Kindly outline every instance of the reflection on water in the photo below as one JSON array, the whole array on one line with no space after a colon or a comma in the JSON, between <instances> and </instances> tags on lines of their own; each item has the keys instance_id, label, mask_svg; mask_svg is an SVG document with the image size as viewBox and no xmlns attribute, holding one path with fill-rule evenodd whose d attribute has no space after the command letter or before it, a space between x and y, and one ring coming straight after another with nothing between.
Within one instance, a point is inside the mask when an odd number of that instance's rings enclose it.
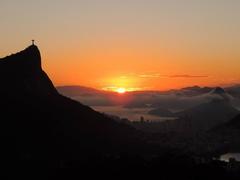
<instances>
[{"instance_id":1,"label":"reflection on water","mask_svg":"<svg viewBox=\"0 0 240 180\"><path fill-rule=\"evenodd\" d=\"M231 158L233 158L237 161L240 161L240 153L226 153L228 154L224 154L220 156L220 160L222 161L229 162L230 157Z\"/></svg>"},{"instance_id":2,"label":"reflection on water","mask_svg":"<svg viewBox=\"0 0 240 180\"><path fill-rule=\"evenodd\" d=\"M152 109L150 108L135 108L127 109L129 108L124 108L121 106L90 106L97 111L102 112L104 113L113 115L118 116L121 118L126 118L130 120L131 121L139 121L141 116L144 117L145 120L154 121L162 121L174 119L176 118L162 117L160 117L148 114L148 112Z\"/></svg>"}]
</instances>

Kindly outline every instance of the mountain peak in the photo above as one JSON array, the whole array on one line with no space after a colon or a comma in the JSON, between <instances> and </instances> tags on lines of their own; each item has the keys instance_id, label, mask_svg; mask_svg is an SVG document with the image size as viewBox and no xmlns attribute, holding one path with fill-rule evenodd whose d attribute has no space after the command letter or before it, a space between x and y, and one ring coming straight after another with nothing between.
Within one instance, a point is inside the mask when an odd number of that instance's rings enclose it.
<instances>
[{"instance_id":1,"label":"mountain peak","mask_svg":"<svg viewBox=\"0 0 240 180\"><path fill-rule=\"evenodd\" d=\"M0 82L2 87L0 91L7 91L17 89L27 93L42 94L56 93L57 92L47 74L42 70L41 63L41 56L40 51L36 45L32 44L32 45L17 53L11 55L4 58L0 58Z\"/></svg>"},{"instance_id":2,"label":"mountain peak","mask_svg":"<svg viewBox=\"0 0 240 180\"><path fill-rule=\"evenodd\" d=\"M211 93L214 94L221 94L219 95L224 94L226 93L224 89L220 87L216 87L214 90L213 89Z\"/></svg>"},{"instance_id":3,"label":"mountain peak","mask_svg":"<svg viewBox=\"0 0 240 180\"><path fill-rule=\"evenodd\" d=\"M19 52L11 55L4 58L0 58L0 71L3 72L16 73L20 71L24 73L31 73L35 71L39 71L42 69L41 66L41 55L39 50L37 46L36 45L32 45Z\"/></svg>"}]
</instances>

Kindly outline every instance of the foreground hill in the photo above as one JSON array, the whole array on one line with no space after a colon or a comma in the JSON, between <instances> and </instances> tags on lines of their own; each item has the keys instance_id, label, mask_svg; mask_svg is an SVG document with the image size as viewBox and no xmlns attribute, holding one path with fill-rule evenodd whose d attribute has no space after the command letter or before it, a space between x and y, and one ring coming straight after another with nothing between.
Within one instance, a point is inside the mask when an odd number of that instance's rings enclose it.
<instances>
[{"instance_id":1,"label":"foreground hill","mask_svg":"<svg viewBox=\"0 0 240 180\"><path fill-rule=\"evenodd\" d=\"M222 149L226 152L239 152L240 150L240 115L238 115L231 120L212 129L209 132L218 144L222 144L224 145L224 149Z\"/></svg>"},{"instance_id":2,"label":"foreground hill","mask_svg":"<svg viewBox=\"0 0 240 180\"><path fill-rule=\"evenodd\" d=\"M84 163L92 154L105 153L117 153L127 151L139 143L139 133L133 128L124 124L120 124L105 116L78 102L58 94L51 81L41 67L41 58L39 50L35 44L18 53L0 59L0 82L1 86L0 91L0 111L1 119L0 123L1 153L1 164L7 167L20 166L27 167L31 166L66 167L70 166L75 161L81 159Z\"/></svg>"},{"instance_id":3,"label":"foreground hill","mask_svg":"<svg viewBox=\"0 0 240 180\"><path fill-rule=\"evenodd\" d=\"M235 97L240 98L240 85L238 85L240 84L229 87L226 88L226 91L230 94Z\"/></svg>"}]
</instances>

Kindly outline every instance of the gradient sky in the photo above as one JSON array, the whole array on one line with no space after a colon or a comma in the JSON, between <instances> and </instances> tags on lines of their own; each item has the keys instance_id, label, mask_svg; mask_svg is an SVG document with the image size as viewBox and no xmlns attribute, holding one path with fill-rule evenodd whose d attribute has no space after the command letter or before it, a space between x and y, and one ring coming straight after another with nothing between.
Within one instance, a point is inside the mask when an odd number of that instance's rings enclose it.
<instances>
[{"instance_id":1,"label":"gradient sky","mask_svg":"<svg viewBox=\"0 0 240 180\"><path fill-rule=\"evenodd\" d=\"M224 85L240 83L240 0L235 0L0 0L0 57L4 56L23 49L31 43L31 39L35 39L37 44L41 51L44 69L56 85L81 85L107 89L113 89L117 87L124 87L129 90L152 89L164 90L194 85L209 86Z\"/></svg>"}]
</instances>

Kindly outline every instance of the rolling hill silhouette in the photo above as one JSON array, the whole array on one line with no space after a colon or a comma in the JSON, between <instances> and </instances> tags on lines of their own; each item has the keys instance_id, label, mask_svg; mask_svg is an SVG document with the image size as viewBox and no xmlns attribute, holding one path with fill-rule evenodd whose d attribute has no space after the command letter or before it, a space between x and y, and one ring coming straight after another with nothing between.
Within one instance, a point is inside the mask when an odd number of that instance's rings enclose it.
<instances>
[{"instance_id":1,"label":"rolling hill silhouette","mask_svg":"<svg viewBox=\"0 0 240 180\"><path fill-rule=\"evenodd\" d=\"M228 121L234 117L239 114L239 111L233 107L228 102L221 100L212 100L211 102L205 103L199 105L183 111L176 113L175 115L179 117L184 119L184 117L188 119L189 123L191 123L191 129L198 130L208 130L212 128Z\"/></svg>"},{"instance_id":2,"label":"rolling hill silhouette","mask_svg":"<svg viewBox=\"0 0 240 180\"><path fill-rule=\"evenodd\" d=\"M217 143L222 145L224 148L223 152L239 152L240 150L240 116L239 114L227 122L220 125L214 128L209 131L210 134Z\"/></svg>"},{"instance_id":3,"label":"rolling hill silhouette","mask_svg":"<svg viewBox=\"0 0 240 180\"><path fill-rule=\"evenodd\" d=\"M83 96L100 95L104 95L113 94L113 92L109 92L103 91L88 87L80 86L60 86L56 87L56 88L60 94L65 95L70 97Z\"/></svg>"},{"instance_id":4,"label":"rolling hill silhouette","mask_svg":"<svg viewBox=\"0 0 240 180\"><path fill-rule=\"evenodd\" d=\"M91 156L98 154L116 153L127 151L139 143L139 133L133 128L127 125L118 123L102 114L95 111L90 108L59 94L46 74L42 69L40 52L37 46L33 45L20 52L0 59L0 81L1 85L0 92L0 110L1 118L0 125L1 151L1 163L5 168L38 166L41 167L73 167L74 161L79 160L83 163L88 161Z\"/></svg>"}]
</instances>

